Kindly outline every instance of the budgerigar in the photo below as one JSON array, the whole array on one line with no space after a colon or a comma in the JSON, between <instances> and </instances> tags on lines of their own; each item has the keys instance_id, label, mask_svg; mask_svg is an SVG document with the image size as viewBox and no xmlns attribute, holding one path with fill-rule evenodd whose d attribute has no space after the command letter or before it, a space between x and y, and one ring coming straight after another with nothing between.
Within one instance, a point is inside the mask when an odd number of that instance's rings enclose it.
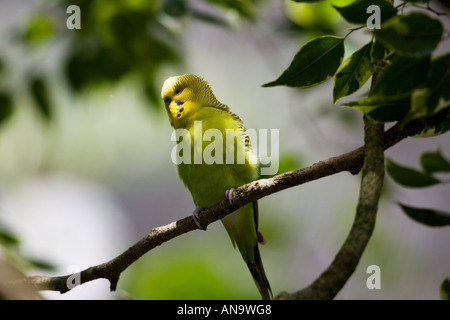
<instances>
[{"instance_id":1,"label":"budgerigar","mask_svg":"<svg viewBox=\"0 0 450 320\"><path fill-rule=\"evenodd\" d=\"M176 129L184 129L185 134L182 139L189 139L191 161L182 161L177 165L179 176L192 195L195 206L194 217L197 224L201 227L197 220L198 214L202 207L209 206L221 200L226 196L231 202L234 189L259 178L259 165L256 156L251 149L249 138L240 118L235 114L231 112L228 106L218 101L207 82L199 76L189 74L168 78L164 83L162 89L162 98L165 104L171 126ZM223 218L222 222L226 229L234 246L238 248L253 277L259 291L263 299L268 299L272 297L271 289L264 270L257 242L264 242L264 238L258 230L258 209L256 201L244 206ZM222 149L214 152L222 151L223 156L222 161L195 160L195 154L202 156L207 146L213 141L204 141L203 134L211 129L219 130L223 137ZM226 135L234 132L235 136L227 140ZM201 139L199 144L193 139ZM200 131L202 136L198 137Z\"/></svg>"}]
</instances>

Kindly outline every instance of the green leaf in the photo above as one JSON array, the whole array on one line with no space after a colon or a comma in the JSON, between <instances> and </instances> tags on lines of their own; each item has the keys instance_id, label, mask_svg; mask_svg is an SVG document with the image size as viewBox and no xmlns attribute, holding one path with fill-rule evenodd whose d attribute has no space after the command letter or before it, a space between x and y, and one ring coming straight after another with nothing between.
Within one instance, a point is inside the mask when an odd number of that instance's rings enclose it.
<instances>
[{"instance_id":1,"label":"green leaf","mask_svg":"<svg viewBox=\"0 0 450 320\"><path fill-rule=\"evenodd\" d=\"M211 13L203 10L199 10L194 7L188 6L188 2L184 0L164 0L162 4L162 11L176 19L180 19L185 16L188 15L195 19L212 24L223 27L230 27L226 20L222 16L217 14L217 12Z\"/></svg>"},{"instance_id":2,"label":"green leaf","mask_svg":"<svg viewBox=\"0 0 450 320\"><path fill-rule=\"evenodd\" d=\"M51 116L51 107L46 84L42 78L34 78L31 83L31 92L34 99L39 112L46 120L50 120Z\"/></svg>"},{"instance_id":3,"label":"green leaf","mask_svg":"<svg viewBox=\"0 0 450 320\"><path fill-rule=\"evenodd\" d=\"M27 43L34 44L40 43L50 38L50 37L54 32L54 27L52 21L48 17L42 16L35 16L30 19L29 25L27 25L23 35L24 38Z\"/></svg>"},{"instance_id":4,"label":"green leaf","mask_svg":"<svg viewBox=\"0 0 450 320\"><path fill-rule=\"evenodd\" d=\"M450 131L450 112L447 112L447 114L444 120L436 125L424 127L421 131L414 135L414 137L422 138L427 137L435 136L443 134L449 131Z\"/></svg>"},{"instance_id":5,"label":"green leaf","mask_svg":"<svg viewBox=\"0 0 450 320\"><path fill-rule=\"evenodd\" d=\"M327 80L335 74L344 56L344 38L329 36L323 36L314 39L305 44L298 52L295 56L289 67L285 70L277 80L264 84L263 87L269 87L283 85L292 87L305 88L311 87L319 84Z\"/></svg>"},{"instance_id":6,"label":"green leaf","mask_svg":"<svg viewBox=\"0 0 450 320\"><path fill-rule=\"evenodd\" d=\"M450 300L450 279L448 278L446 278L442 283L440 288L440 292L442 300Z\"/></svg>"},{"instance_id":7,"label":"green leaf","mask_svg":"<svg viewBox=\"0 0 450 320\"><path fill-rule=\"evenodd\" d=\"M371 54L372 43L369 43L364 46L355 52L346 60L341 65L337 71L333 90L334 104L340 98L351 94L359 89L371 76L376 68L376 64L371 61L370 52Z\"/></svg>"},{"instance_id":8,"label":"green leaf","mask_svg":"<svg viewBox=\"0 0 450 320\"><path fill-rule=\"evenodd\" d=\"M360 110L366 115L374 120L381 122L385 122L398 121L404 118L408 112L410 107L410 99L408 98L399 99L380 96L372 96L365 99L354 101L349 102L342 105L353 107Z\"/></svg>"},{"instance_id":9,"label":"green leaf","mask_svg":"<svg viewBox=\"0 0 450 320\"><path fill-rule=\"evenodd\" d=\"M189 13L189 9L187 3L183 0L166 0L162 2L162 11L171 16L177 19L181 18L183 16Z\"/></svg>"},{"instance_id":10,"label":"green leaf","mask_svg":"<svg viewBox=\"0 0 450 320\"><path fill-rule=\"evenodd\" d=\"M343 105L357 108L363 110L367 108L368 112L369 111L373 110L381 106L389 106L394 107L401 104L407 103L409 99L394 99L389 97L379 96L370 96L370 97L354 101L351 101L343 104Z\"/></svg>"},{"instance_id":11,"label":"green leaf","mask_svg":"<svg viewBox=\"0 0 450 320\"><path fill-rule=\"evenodd\" d=\"M367 116L375 121L387 123L387 122L400 121L405 117L409 110L410 106L410 102L399 102L394 107L387 105L383 105L377 108L366 113Z\"/></svg>"},{"instance_id":12,"label":"green leaf","mask_svg":"<svg viewBox=\"0 0 450 320\"><path fill-rule=\"evenodd\" d=\"M374 62L376 62L385 59L387 54L389 51L381 44L377 41L374 41L372 46L370 55L371 57L371 61Z\"/></svg>"},{"instance_id":13,"label":"green leaf","mask_svg":"<svg viewBox=\"0 0 450 320\"><path fill-rule=\"evenodd\" d=\"M436 58L431 61L430 71L428 75L425 83L422 88L419 88L414 91L412 97L412 105L410 114L408 115L409 119L417 118L432 115L449 106L450 106L450 53Z\"/></svg>"},{"instance_id":14,"label":"green leaf","mask_svg":"<svg viewBox=\"0 0 450 320\"><path fill-rule=\"evenodd\" d=\"M402 98L408 97L414 89L415 89L424 82L428 73L430 65L430 56L420 58L402 57L395 57L392 61L391 65L387 67L381 72L372 86L370 93L371 96L382 96Z\"/></svg>"},{"instance_id":15,"label":"green leaf","mask_svg":"<svg viewBox=\"0 0 450 320\"><path fill-rule=\"evenodd\" d=\"M415 57L405 57L397 56L392 59L391 64L382 71L372 85L368 98L343 104L359 109L368 116L375 120L383 122L398 121L406 117L411 108L411 95L415 89L424 83L430 68L430 56L417 58Z\"/></svg>"},{"instance_id":16,"label":"green leaf","mask_svg":"<svg viewBox=\"0 0 450 320\"><path fill-rule=\"evenodd\" d=\"M208 2L223 8L229 11L230 9L234 11L238 14L244 17L249 17L253 16L255 7L254 3L251 1L245 1L225 0L207 0Z\"/></svg>"},{"instance_id":17,"label":"green leaf","mask_svg":"<svg viewBox=\"0 0 450 320\"><path fill-rule=\"evenodd\" d=\"M14 234L8 230L2 229L0 229L0 243L6 246L15 246L21 243L18 237Z\"/></svg>"},{"instance_id":18,"label":"green leaf","mask_svg":"<svg viewBox=\"0 0 450 320\"><path fill-rule=\"evenodd\" d=\"M436 210L432 209L422 208L418 208L409 206L399 203L402 209L409 217L418 222L432 227L440 227L450 225L450 213Z\"/></svg>"},{"instance_id":19,"label":"green leaf","mask_svg":"<svg viewBox=\"0 0 450 320\"><path fill-rule=\"evenodd\" d=\"M366 24L368 18L372 15L369 13L367 13L367 8L372 5L377 5L380 9L380 15L381 23L396 15L397 11L392 4L385 0L357 0L346 6L340 7L332 5L341 15L345 19L350 23L359 24Z\"/></svg>"},{"instance_id":20,"label":"green leaf","mask_svg":"<svg viewBox=\"0 0 450 320\"><path fill-rule=\"evenodd\" d=\"M11 95L7 92L4 91L0 92L0 125L1 125L8 120L11 116L13 112L13 101Z\"/></svg>"},{"instance_id":21,"label":"green leaf","mask_svg":"<svg viewBox=\"0 0 450 320\"><path fill-rule=\"evenodd\" d=\"M439 43L442 35L443 29L440 21L432 18L425 14L419 13L411 13L410 15L398 16L393 17L382 24L381 28L374 31L377 40L384 44L386 46L395 50L397 54L405 56L422 56L431 54Z\"/></svg>"},{"instance_id":22,"label":"green leaf","mask_svg":"<svg viewBox=\"0 0 450 320\"><path fill-rule=\"evenodd\" d=\"M450 172L450 161L443 157L443 156L440 150L439 150L435 152L428 152L421 154L420 159L420 163L425 172L429 173L440 172Z\"/></svg>"},{"instance_id":23,"label":"green leaf","mask_svg":"<svg viewBox=\"0 0 450 320\"><path fill-rule=\"evenodd\" d=\"M40 259L31 258L27 257L24 257L24 258L32 267L37 268L43 270L50 271L54 271L57 269L55 265L47 261Z\"/></svg>"},{"instance_id":24,"label":"green leaf","mask_svg":"<svg viewBox=\"0 0 450 320\"><path fill-rule=\"evenodd\" d=\"M440 180L428 174L418 171L414 169L402 166L396 163L391 160L387 160L386 169L391 178L399 184L406 187L417 188L432 186L441 182Z\"/></svg>"}]
</instances>

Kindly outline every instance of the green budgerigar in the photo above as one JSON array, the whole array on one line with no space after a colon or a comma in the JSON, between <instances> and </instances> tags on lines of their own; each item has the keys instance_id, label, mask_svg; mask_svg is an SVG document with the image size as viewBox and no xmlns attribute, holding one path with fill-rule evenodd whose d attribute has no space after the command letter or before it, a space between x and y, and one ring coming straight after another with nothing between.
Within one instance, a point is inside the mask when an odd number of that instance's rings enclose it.
<instances>
[{"instance_id":1,"label":"green budgerigar","mask_svg":"<svg viewBox=\"0 0 450 320\"><path fill-rule=\"evenodd\" d=\"M251 148L249 138L240 118L230 111L229 107L218 101L207 82L199 76L188 74L168 78L164 83L162 89L162 98L165 104L171 126L184 132L181 139L189 143L190 160L177 163L179 176L192 195L196 209L193 215L198 227L203 228L198 221L198 214L202 208L213 204L221 200L226 196L231 203L234 189L259 178L259 166L256 155ZM256 201L244 206L222 219L224 225L234 246L238 248L251 273L261 295L263 299L270 299L272 295L269 283L265 274L257 242L264 243L264 238L258 230L258 209ZM214 162L209 159L198 159L198 155L203 156L207 148L214 142L218 147L217 135L209 139L204 139L208 133L220 133L223 138L220 144L223 150L216 148L212 154ZM230 134L234 134L231 138L227 138Z\"/></svg>"}]
</instances>

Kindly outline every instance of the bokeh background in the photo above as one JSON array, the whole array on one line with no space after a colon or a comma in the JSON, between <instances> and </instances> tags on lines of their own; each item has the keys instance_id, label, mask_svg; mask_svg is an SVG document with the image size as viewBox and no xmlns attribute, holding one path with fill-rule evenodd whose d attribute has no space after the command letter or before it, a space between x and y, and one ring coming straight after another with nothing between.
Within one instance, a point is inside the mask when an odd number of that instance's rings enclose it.
<instances>
[{"instance_id":1,"label":"bokeh background","mask_svg":"<svg viewBox=\"0 0 450 320\"><path fill-rule=\"evenodd\" d=\"M290 1L220 1L216 0L88 1L0 0L0 87L5 108L0 125L0 230L1 236L0 255L29 275L58 275L77 271L113 258L136 242L153 228L190 215L194 209L191 196L179 180L169 154L175 143L170 140L172 131L159 96L160 87L167 77L185 73L199 74L210 83L218 99L240 116L247 128L280 130L280 172L310 165L315 162L353 150L363 144L362 115L359 111L332 103L332 80L314 88L303 90L282 87L262 88L262 84L275 79L288 65L299 48L312 37L323 34L345 35L353 26L345 23L327 1L316 4L301 4ZM450 184L417 190L399 187L387 176L375 231L355 273L338 295L337 299L439 299L439 285L450 273L449 228L430 228L411 221L397 206L397 201L416 206L450 210ZM283 191L260 200L260 228L269 243L260 249L273 293L298 290L312 282L330 263L350 230L356 207L360 176L342 173ZM191 232L151 250L121 275L117 292L110 293L107 280L95 280L67 293L42 292L48 299L260 299L248 270L220 223L215 223L205 232ZM449 134L429 139L409 138L387 151L387 158L417 168L421 152L441 150L445 157L450 158ZM346 44L346 56L371 39L367 30L352 33ZM68 30L66 8L71 4L79 5L81 12L81 30ZM366 284L370 264L381 267L381 289L369 290ZM449 52L449 41L443 41L437 52ZM333 1L340 6L351 1Z\"/></svg>"}]
</instances>

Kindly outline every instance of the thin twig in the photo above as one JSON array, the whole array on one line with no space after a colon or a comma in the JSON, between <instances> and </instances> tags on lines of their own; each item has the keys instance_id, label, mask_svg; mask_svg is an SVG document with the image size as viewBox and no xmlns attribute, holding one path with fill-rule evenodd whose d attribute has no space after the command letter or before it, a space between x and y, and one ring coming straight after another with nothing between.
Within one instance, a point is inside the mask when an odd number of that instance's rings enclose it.
<instances>
[{"instance_id":1,"label":"thin twig","mask_svg":"<svg viewBox=\"0 0 450 320\"><path fill-rule=\"evenodd\" d=\"M426 7L418 4L414 4L411 6L425 10L427 10L433 13L438 16L442 16L447 14L444 12L440 12L432 8L431 9L430 3L427 3Z\"/></svg>"}]
</instances>

